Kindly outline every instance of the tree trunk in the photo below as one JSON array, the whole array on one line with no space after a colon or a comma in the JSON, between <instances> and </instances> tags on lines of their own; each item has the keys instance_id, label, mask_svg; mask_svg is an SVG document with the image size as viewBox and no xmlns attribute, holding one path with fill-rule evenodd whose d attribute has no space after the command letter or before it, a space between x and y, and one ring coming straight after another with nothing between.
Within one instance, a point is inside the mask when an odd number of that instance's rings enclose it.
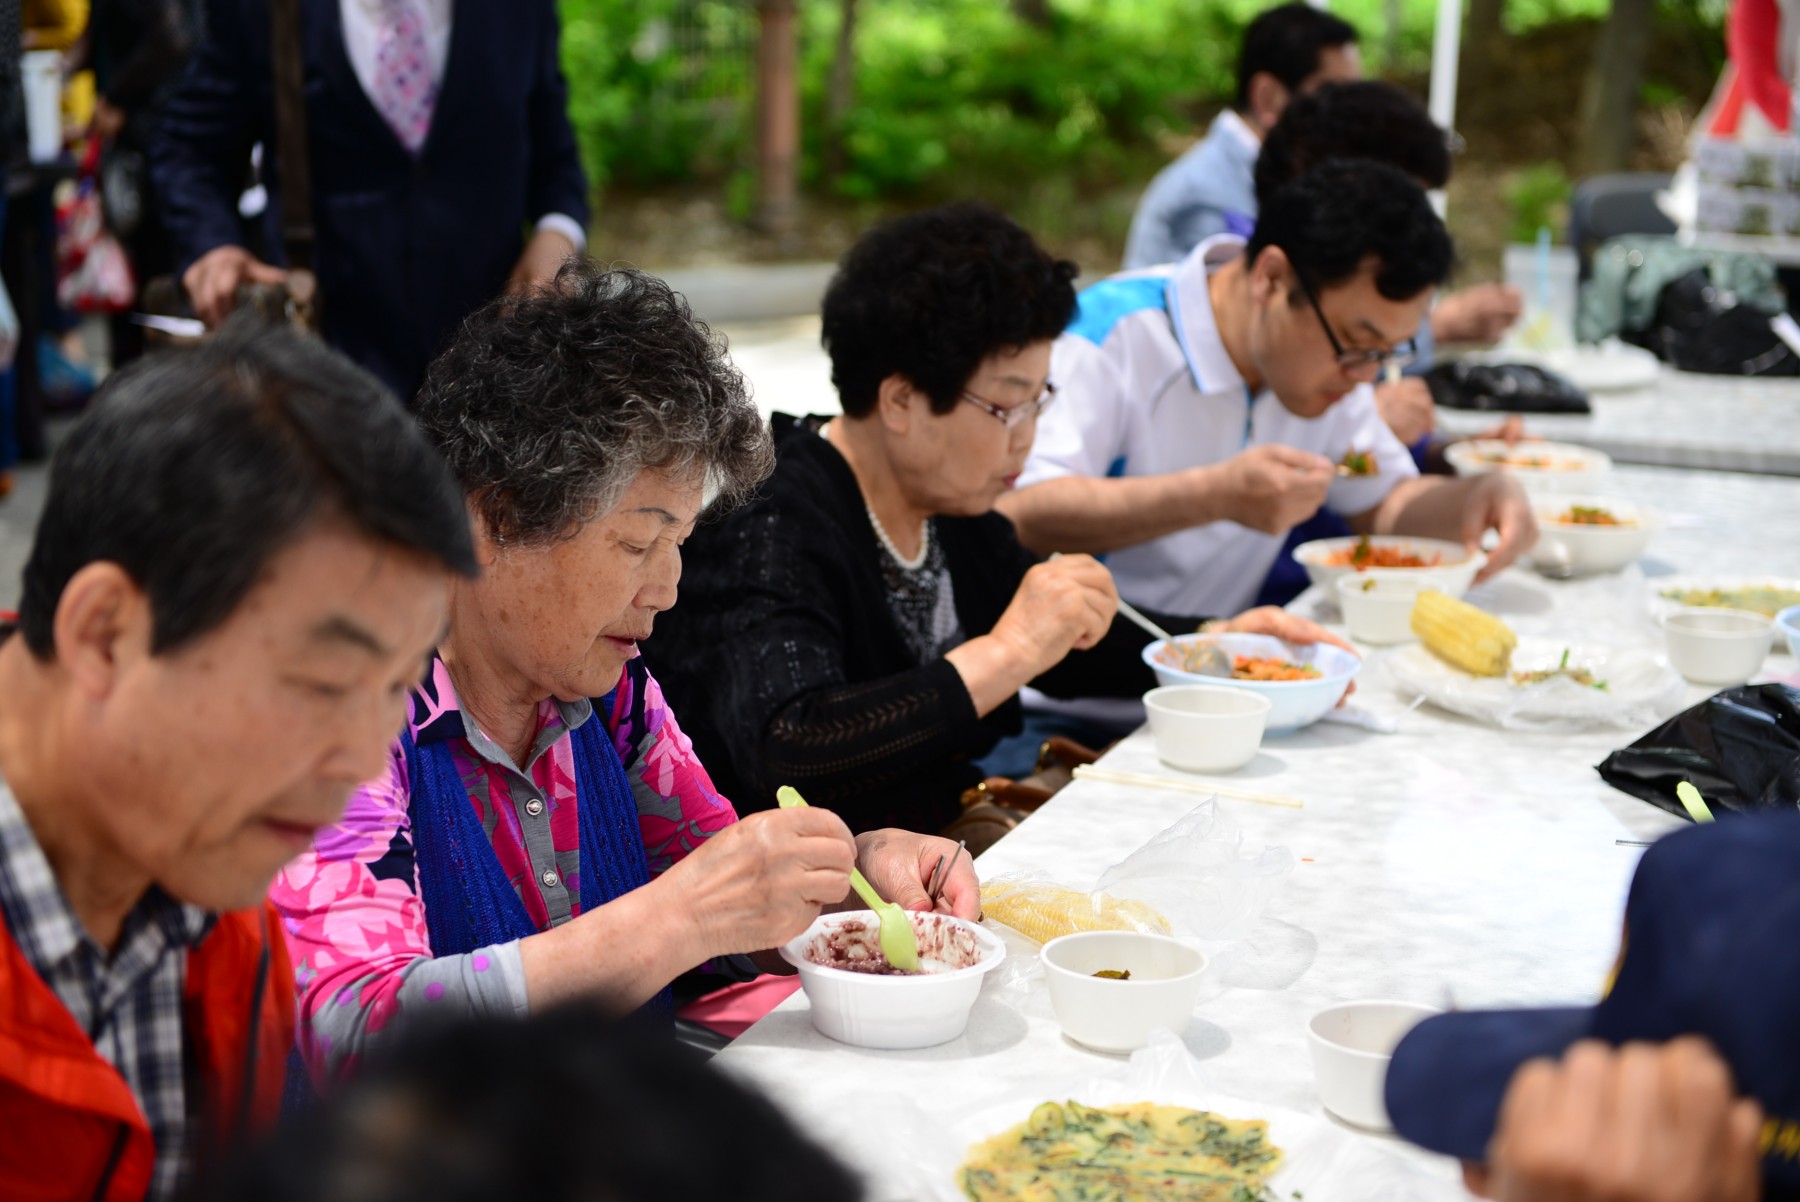
<instances>
[{"instance_id":1,"label":"tree trunk","mask_svg":"<svg viewBox=\"0 0 1800 1202\"><path fill-rule=\"evenodd\" d=\"M758 91L758 192L757 223L764 231L778 235L792 234L796 218L799 148L799 107L795 0L759 0Z\"/></svg>"},{"instance_id":2,"label":"tree trunk","mask_svg":"<svg viewBox=\"0 0 1800 1202\"><path fill-rule=\"evenodd\" d=\"M1636 134L1636 106L1651 40L1655 0L1614 0L1583 86L1580 114L1577 161L1584 175L1624 170L1629 164Z\"/></svg>"},{"instance_id":3,"label":"tree trunk","mask_svg":"<svg viewBox=\"0 0 1800 1202\"><path fill-rule=\"evenodd\" d=\"M828 82L826 106L827 140L826 171L832 178L842 175L848 167L848 154L845 142L845 125L855 100L855 28L857 0L840 0L840 20L832 66Z\"/></svg>"},{"instance_id":4,"label":"tree trunk","mask_svg":"<svg viewBox=\"0 0 1800 1202\"><path fill-rule=\"evenodd\" d=\"M1457 111L1461 114L1483 107L1483 98L1491 95L1494 88L1504 87L1508 41L1503 22L1504 0L1470 0L1465 22Z\"/></svg>"},{"instance_id":5,"label":"tree trunk","mask_svg":"<svg viewBox=\"0 0 1800 1202\"><path fill-rule=\"evenodd\" d=\"M1011 10L1019 20L1036 27L1045 28L1050 24L1050 13L1049 0L1011 0Z\"/></svg>"}]
</instances>

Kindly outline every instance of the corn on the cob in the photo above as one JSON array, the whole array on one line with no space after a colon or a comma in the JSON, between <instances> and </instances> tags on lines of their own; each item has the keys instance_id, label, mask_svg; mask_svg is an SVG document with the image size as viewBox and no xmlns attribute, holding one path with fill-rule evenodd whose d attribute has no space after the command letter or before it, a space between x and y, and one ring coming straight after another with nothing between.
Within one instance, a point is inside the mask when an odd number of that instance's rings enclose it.
<instances>
[{"instance_id":1,"label":"corn on the cob","mask_svg":"<svg viewBox=\"0 0 1800 1202\"><path fill-rule=\"evenodd\" d=\"M1037 883L1000 880L982 885L983 914L1040 943L1078 931L1123 930L1169 934L1168 921L1153 908L1144 903Z\"/></svg>"},{"instance_id":2,"label":"corn on the cob","mask_svg":"<svg viewBox=\"0 0 1800 1202\"><path fill-rule=\"evenodd\" d=\"M1511 656L1517 645L1516 635L1505 623L1480 609L1435 590L1425 590L1418 595L1410 618L1411 628L1428 650L1447 662L1473 675L1489 677L1505 675L1509 669Z\"/></svg>"}]
</instances>

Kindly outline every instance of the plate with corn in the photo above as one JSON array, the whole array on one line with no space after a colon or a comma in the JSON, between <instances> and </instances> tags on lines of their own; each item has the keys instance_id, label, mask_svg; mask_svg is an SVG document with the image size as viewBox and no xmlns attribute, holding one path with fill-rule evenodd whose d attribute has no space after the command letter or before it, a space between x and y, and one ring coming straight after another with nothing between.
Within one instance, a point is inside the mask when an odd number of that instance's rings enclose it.
<instances>
[{"instance_id":1,"label":"plate with corn","mask_svg":"<svg viewBox=\"0 0 1800 1202\"><path fill-rule=\"evenodd\" d=\"M1396 651L1387 661L1387 670L1404 699L1422 697L1436 706L1509 729L1548 730L1598 726L1636 726L1657 723L1680 709L1686 692L1682 680L1660 657L1646 651L1575 644L1552 638L1519 636L1502 621L1476 607L1435 591L1426 591L1416 601L1411 623L1421 643Z\"/></svg>"}]
</instances>

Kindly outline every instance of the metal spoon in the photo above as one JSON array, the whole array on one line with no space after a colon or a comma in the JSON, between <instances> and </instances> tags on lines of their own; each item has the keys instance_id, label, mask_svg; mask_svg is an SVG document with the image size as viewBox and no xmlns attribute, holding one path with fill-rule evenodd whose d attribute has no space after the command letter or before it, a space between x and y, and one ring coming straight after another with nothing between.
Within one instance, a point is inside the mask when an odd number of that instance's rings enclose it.
<instances>
[{"instance_id":1,"label":"metal spoon","mask_svg":"<svg viewBox=\"0 0 1800 1202\"><path fill-rule=\"evenodd\" d=\"M1117 605L1118 613L1174 650L1178 647L1183 657L1183 670L1195 674L1224 678L1230 678L1233 674L1231 662L1218 647L1209 643L1179 644L1175 636L1150 619L1121 597ZM1061 552L1050 554L1050 559L1061 558Z\"/></svg>"},{"instance_id":2,"label":"metal spoon","mask_svg":"<svg viewBox=\"0 0 1800 1202\"><path fill-rule=\"evenodd\" d=\"M1573 560L1567 547L1560 542L1552 539L1541 543L1532 550L1532 563L1536 571L1546 578L1559 580L1572 578L1575 574Z\"/></svg>"},{"instance_id":3,"label":"metal spoon","mask_svg":"<svg viewBox=\"0 0 1800 1202\"><path fill-rule=\"evenodd\" d=\"M1118 612L1128 620L1159 639L1172 649L1178 648L1183 660L1182 669L1189 673L1229 679L1232 675L1232 666L1229 660L1217 646L1206 642L1182 644L1172 635L1121 598L1118 603Z\"/></svg>"},{"instance_id":4,"label":"metal spoon","mask_svg":"<svg viewBox=\"0 0 1800 1202\"><path fill-rule=\"evenodd\" d=\"M958 848L950 855L948 865L945 861L946 857L941 854L934 868L927 891L929 899L935 908L942 891L955 864L966 850L966 840L959 840Z\"/></svg>"}]
</instances>

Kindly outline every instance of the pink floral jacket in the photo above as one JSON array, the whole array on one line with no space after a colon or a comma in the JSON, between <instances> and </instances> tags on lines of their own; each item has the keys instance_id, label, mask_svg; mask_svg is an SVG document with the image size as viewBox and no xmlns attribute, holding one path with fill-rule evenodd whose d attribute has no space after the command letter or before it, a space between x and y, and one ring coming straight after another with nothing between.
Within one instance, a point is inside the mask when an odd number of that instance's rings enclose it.
<instances>
[{"instance_id":1,"label":"pink floral jacket","mask_svg":"<svg viewBox=\"0 0 1800 1202\"><path fill-rule=\"evenodd\" d=\"M516 941L454 956L432 957L414 861L408 812L409 776L398 739L384 775L356 790L339 825L319 834L312 849L281 872L270 894L282 913L296 972L300 1048L316 1080L323 1082L351 1069L359 1055L404 1012L418 1006L455 1006L469 1013L517 1014L526 1010L526 994ZM413 692L409 726L415 742L447 741L498 858L540 930L579 915L579 842L570 730L593 718L605 723L632 785L653 878L714 833L736 821L735 810L715 789L641 659L633 659L621 676L609 713L595 714L590 703L543 702L529 760L521 767L466 718L441 660Z\"/></svg>"}]
</instances>

